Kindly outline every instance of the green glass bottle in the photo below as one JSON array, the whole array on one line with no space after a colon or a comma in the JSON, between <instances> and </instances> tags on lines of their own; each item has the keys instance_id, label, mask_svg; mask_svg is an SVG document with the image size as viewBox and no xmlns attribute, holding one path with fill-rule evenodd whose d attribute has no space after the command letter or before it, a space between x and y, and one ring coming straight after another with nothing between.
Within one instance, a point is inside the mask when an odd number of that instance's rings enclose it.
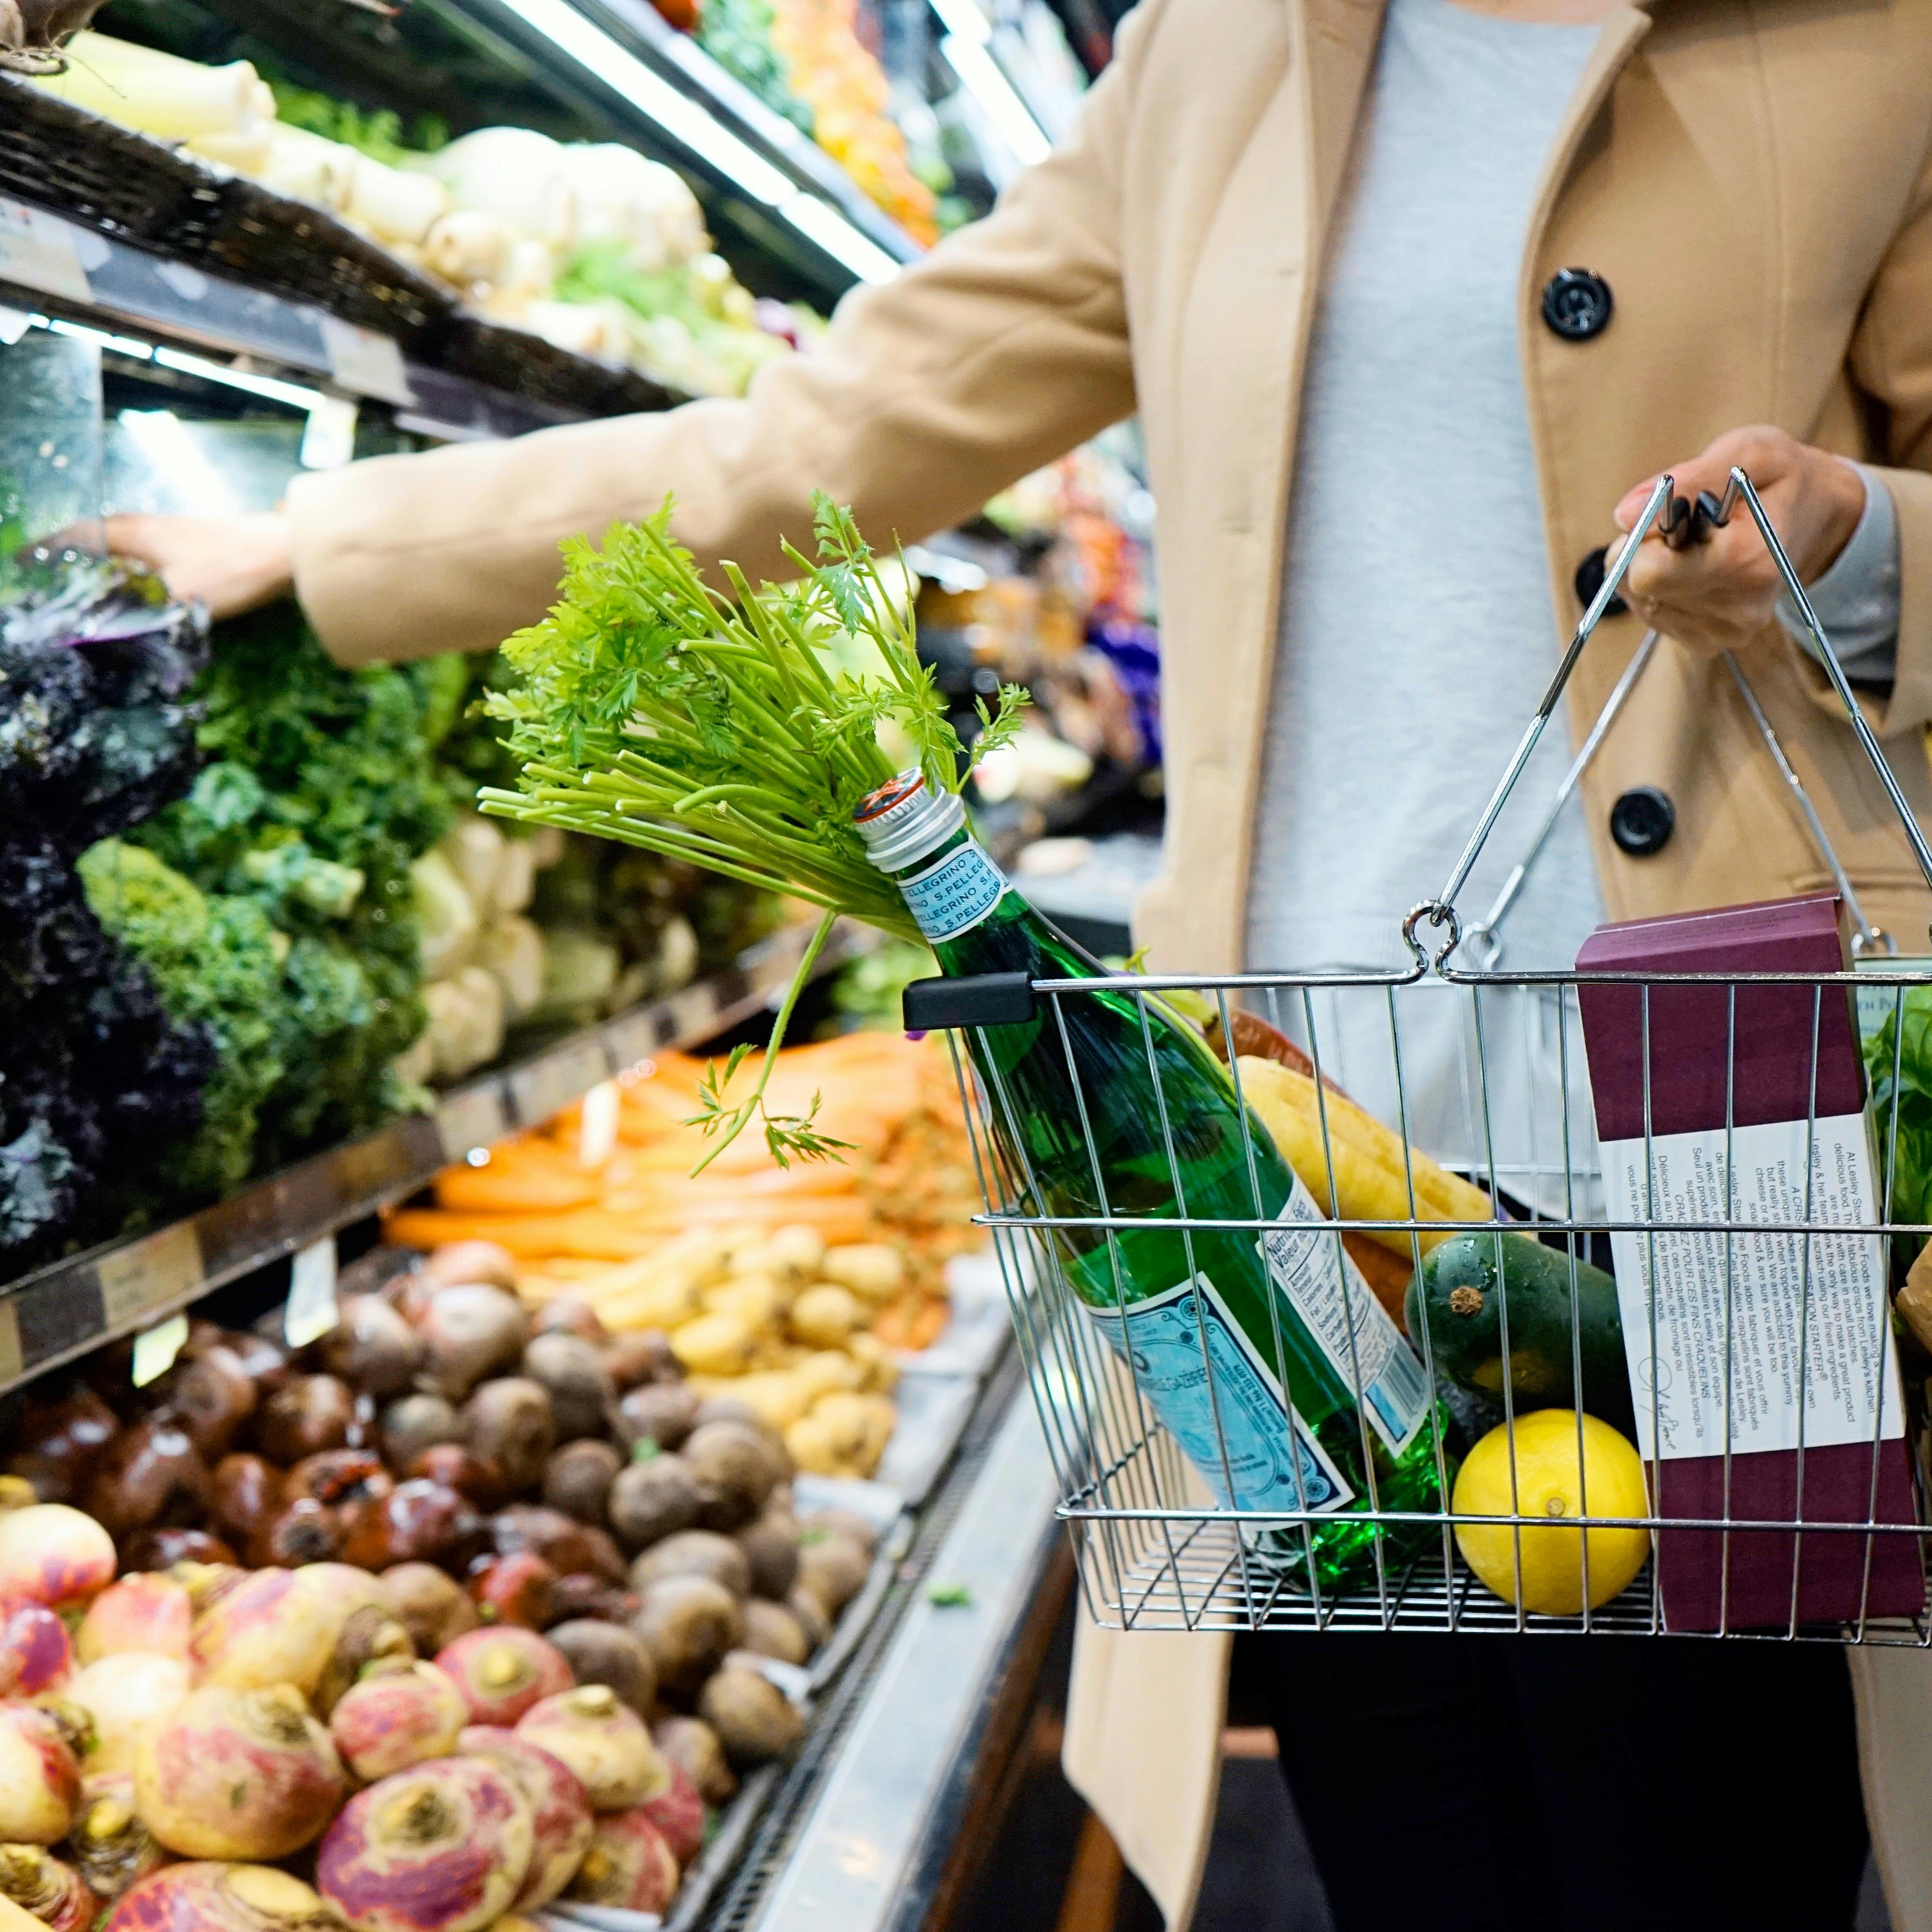
<instances>
[{"instance_id":1,"label":"green glass bottle","mask_svg":"<svg viewBox=\"0 0 1932 1932\"><path fill-rule=\"evenodd\" d=\"M1377 1540L1391 1577L1414 1556L1442 1549L1439 1528L1425 1523L1384 1527L1361 1519L1366 1510L1438 1511L1437 1431L1446 1428L1420 1362L1342 1251L1334 1233L1305 1226L1321 1213L1252 1114L1246 1136L1232 1078L1198 1034L1154 998L1120 991L1040 998L1030 1020L964 1031L1004 1160L1032 1211L1052 1216L1267 1220L1269 1229L1055 1228L1059 1268L1088 1318L1131 1370L1141 1396L1226 1508L1318 1514L1310 1534L1293 1525L1256 1530L1250 1548L1282 1568L1304 1566L1311 1546L1324 1590L1372 1584ZM1034 981L1094 976L1102 970L1027 903L970 836L958 798L932 793L916 772L904 773L861 803L854 819L872 862L896 880L947 975L1024 972Z\"/></svg>"}]
</instances>

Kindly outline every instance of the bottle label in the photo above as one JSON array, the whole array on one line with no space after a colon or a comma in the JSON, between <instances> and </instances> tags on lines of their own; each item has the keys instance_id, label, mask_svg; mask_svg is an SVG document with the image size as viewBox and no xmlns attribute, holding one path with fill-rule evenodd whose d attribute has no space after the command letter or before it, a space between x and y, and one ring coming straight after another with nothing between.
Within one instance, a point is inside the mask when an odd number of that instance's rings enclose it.
<instances>
[{"instance_id":1,"label":"bottle label","mask_svg":"<svg viewBox=\"0 0 1932 1932\"><path fill-rule=\"evenodd\" d=\"M925 870L898 881L907 905L927 940L935 944L956 938L981 922L997 906L1007 886L1004 877L977 843L970 839Z\"/></svg>"},{"instance_id":2,"label":"bottle label","mask_svg":"<svg viewBox=\"0 0 1932 1932\"><path fill-rule=\"evenodd\" d=\"M1347 1505L1353 1495L1341 1472L1284 1396L1280 1384L1204 1273L1119 1311L1081 1304L1131 1372L1140 1395L1225 1507L1258 1510L1330 1512Z\"/></svg>"},{"instance_id":3,"label":"bottle label","mask_svg":"<svg viewBox=\"0 0 1932 1932\"><path fill-rule=\"evenodd\" d=\"M1286 1224L1264 1233L1259 1244L1267 1267L1333 1367L1351 1391L1392 1456L1400 1457L1414 1442L1429 1409L1429 1389L1425 1369L1330 1229L1304 1226L1324 1218L1299 1176L1293 1176L1291 1192L1278 1219Z\"/></svg>"}]
</instances>

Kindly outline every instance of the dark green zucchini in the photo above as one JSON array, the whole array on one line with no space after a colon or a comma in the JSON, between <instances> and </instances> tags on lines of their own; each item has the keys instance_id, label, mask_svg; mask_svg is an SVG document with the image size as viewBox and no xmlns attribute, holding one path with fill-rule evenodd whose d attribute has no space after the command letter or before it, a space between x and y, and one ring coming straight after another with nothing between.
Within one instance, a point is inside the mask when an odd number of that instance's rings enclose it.
<instances>
[{"instance_id":1,"label":"dark green zucchini","mask_svg":"<svg viewBox=\"0 0 1932 1932\"><path fill-rule=\"evenodd\" d=\"M1575 1268L1575 1312L1582 1384L1580 1404L1576 1394L1572 1341L1571 1263L1567 1254L1522 1234L1456 1235L1431 1251L1409 1285L1406 1305L1408 1330L1418 1346L1425 1326L1438 1378L1497 1401L1503 1392L1503 1322L1507 1315L1510 1394L1517 1409L1576 1406L1630 1435L1634 1426L1616 1283L1611 1276L1579 1259Z\"/></svg>"}]
</instances>

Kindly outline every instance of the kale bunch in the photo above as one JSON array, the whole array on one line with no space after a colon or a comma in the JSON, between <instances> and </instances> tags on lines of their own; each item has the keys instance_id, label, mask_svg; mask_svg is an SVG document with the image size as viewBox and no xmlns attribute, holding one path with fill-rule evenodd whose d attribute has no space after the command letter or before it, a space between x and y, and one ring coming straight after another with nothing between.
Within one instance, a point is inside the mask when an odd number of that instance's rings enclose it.
<instances>
[{"instance_id":1,"label":"kale bunch","mask_svg":"<svg viewBox=\"0 0 1932 1932\"><path fill-rule=\"evenodd\" d=\"M20 574L21 595L0 610L0 1269L9 1276L113 1230L119 1180L196 1131L218 1048L206 1027L170 1013L139 960L116 944L87 904L76 862L88 846L123 830L187 788L197 761L189 691L206 657L206 628L197 610L170 602L159 581L119 563L66 554L38 558Z\"/></svg>"},{"instance_id":2,"label":"kale bunch","mask_svg":"<svg viewBox=\"0 0 1932 1932\"><path fill-rule=\"evenodd\" d=\"M216 906L231 899L255 908L284 941L270 1042L261 1052L273 1078L242 1083L211 1111L211 1125L252 1144L256 1171L370 1129L410 1103L390 1066L424 1024L410 866L448 826L452 800L432 757L433 740L453 724L467 678L462 668L416 672L378 666L346 670L329 660L293 604L284 604L218 627L212 659L195 688L203 714L197 740L206 763L188 795L140 827L133 837Z\"/></svg>"}]
</instances>

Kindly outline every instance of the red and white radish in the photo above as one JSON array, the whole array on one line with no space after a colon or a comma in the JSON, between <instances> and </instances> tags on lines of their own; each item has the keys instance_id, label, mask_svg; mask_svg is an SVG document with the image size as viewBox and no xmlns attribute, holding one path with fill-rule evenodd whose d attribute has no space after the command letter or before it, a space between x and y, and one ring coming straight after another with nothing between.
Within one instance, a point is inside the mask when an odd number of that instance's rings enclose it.
<instances>
[{"instance_id":1,"label":"red and white radish","mask_svg":"<svg viewBox=\"0 0 1932 1932\"><path fill-rule=\"evenodd\" d=\"M569 1665L560 1652L536 1633L514 1625L474 1630L456 1639L435 1657L434 1665L452 1678L464 1696L473 1722L484 1725L512 1726L540 1700L569 1688L574 1681Z\"/></svg>"},{"instance_id":2,"label":"red and white radish","mask_svg":"<svg viewBox=\"0 0 1932 1932\"><path fill-rule=\"evenodd\" d=\"M594 1810L614 1810L638 1805L664 1792L670 1784L669 1767L652 1741L644 1721L605 1684L586 1684L541 1700L518 1720L517 1734L557 1756L578 1778Z\"/></svg>"},{"instance_id":3,"label":"red and white radish","mask_svg":"<svg viewBox=\"0 0 1932 1932\"><path fill-rule=\"evenodd\" d=\"M65 1688L62 1700L85 1710L92 1720L94 1738L85 1756L88 1774L134 1771L136 1742L157 1719L185 1699L192 1688L191 1670L182 1659L130 1651L104 1657L77 1672Z\"/></svg>"},{"instance_id":4,"label":"red and white radish","mask_svg":"<svg viewBox=\"0 0 1932 1932\"><path fill-rule=\"evenodd\" d=\"M475 1758L454 1757L431 1761L382 1780L350 1799L324 1838L316 1862L317 1889L360 1932L478 1932L507 1910L525 1881L535 1837L530 1810L513 1781L495 1766Z\"/></svg>"},{"instance_id":5,"label":"red and white radish","mask_svg":"<svg viewBox=\"0 0 1932 1932\"><path fill-rule=\"evenodd\" d=\"M93 1599L75 1634L74 1650L78 1662L85 1666L109 1654L136 1652L181 1658L187 1657L194 1612L190 1592L184 1584L164 1573L140 1573L124 1577Z\"/></svg>"},{"instance_id":6,"label":"red and white radish","mask_svg":"<svg viewBox=\"0 0 1932 1932\"><path fill-rule=\"evenodd\" d=\"M134 1766L138 1814L162 1844L190 1858L268 1860L286 1856L316 1838L334 1812L344 1790L341 1766L328 1732L309 1714L300 1694L286 1684L266 1690L238 1690L220 1684L204 1684L149 1727L139 1739Z\"/></svg>"},{"instance_id":7,"label":"red and white radish","mask_svg":"<svg viewBox=\"0 0 1932 1932\"><path fill-rule=\"evenodd\" d=\"M565 1897L566 1900L662 1916L675 1894L680 1876L677 1862L662 1832L640 1807L602 1814L596 1820L592 1842Z\"/></svg>"},{"instance_id":8,"label":"red and white radish","mask_svg":"<svg viewBox=\"0 0 1932 1932\"><path fill-rule=\"evenodd\" d=\"M81 1786L80 1766L66 1730L53 1713L34 1706L11 1703L0 1706L0 1840L46 1846L66 1836L79 1804Z\"/></svg>"},{"instance_id":9,"label":"red and white radish","mask_svg":"<svg viewBox=\"0 0 1932 1932\"><path fill-rule=\"evenodd\" d=\"M34 1844L0 1844L0 1895L10 1900L55 1932L85 1932L98 1910L98 1902L80 1872Z\"/></svg>"},{"instance_id":10,"label":"red and white radish","mask_svg":"<svg viewBox=\"0 0 1932 1932\"><path fill-rule=\"evenodd\" d=\"M22 1604L0 1617L0 1696L27 1698L44 1697L59 1693L72 1678L74 1658L66 1625L56 1612L37 1604Z\"/></svg>"},{"instance_id":11,"label":"red and white radish","mask_svg":"<svg viewBox=\"0 0 1932 1932\"><path fill-rule=\"evenodd\" d=\"M533 1849L528 1873L512 1908L518 1912L534 1911L558 1895L574 1875L591 1838L592 1820L590 1807L582 1786L572 1772L554 1755L508 1729L472 1725L461 1732L458 1747L464 1755L492 1763L512 1780L530 1809L533 1828Z\"/></svg>"},{"instance_id":12,"label":"red and white radish","mask_svg":"<svg viewBox=\"0 0 1932 1932\"><path fill-rule=\"evenodd\" d=\"M450 1677L428 1663L415 1663L399 1669L380 1670L352 1685L335 1705L330 1718L330 1732L344 1762L357 1778L373 1782L426 1760L450 1756L457 1748L458 1735L468 1720L468 1705Z\"/></svg>"},{"instance_id":13,"label":"red and white radish","mask_svg":"<svg viewBox=\"0 0 1932 1932\"><path fill-rule=\"evenodd\" d=\"M662 1834L681 1868L688 1865L703 1847L706 1807L692 1778L680 1766L667 1759L670 1780L666 1790L638 1807Z\"/></svg>"},{"instance_id":14,"label":"red and white radish","mask_svg":"<svg viewBox=\"0 0 1932 1932\"><path fill-rule=\"evenodd\" d=\"M170 1864L142 1878L121 1897L102 1932L342 1932L343 1921L312 1888L289 1873L258 1864L200 1862Z\"/></svg>"},{"instance_id":15,"label":"red and white radish","mask_svg":"<svg viewBox=\"0 0 1932 1932\"><path fill-rule=\"evenodd\" d=\"M132 1773L114 1772L84 1778L80 1809L70 1831L70 1841L76 1862L90 1890L100 1899L113 1900L170 1858L136 1815Z\"/></svg>"},{"instance_id":16,"label":"red and white radish","mask_svg":"<svg viewBox=\"0 0 1932 1932\"><path fill-rule=\"evenodd\" d=\"M0 1514L0 1603L34 1602L56 1610L84 1606L113 1580L117 1562L112 1539L101 1524L80 1510L60 1504L41 1504Z\"/></svg>"}]
</instances>

